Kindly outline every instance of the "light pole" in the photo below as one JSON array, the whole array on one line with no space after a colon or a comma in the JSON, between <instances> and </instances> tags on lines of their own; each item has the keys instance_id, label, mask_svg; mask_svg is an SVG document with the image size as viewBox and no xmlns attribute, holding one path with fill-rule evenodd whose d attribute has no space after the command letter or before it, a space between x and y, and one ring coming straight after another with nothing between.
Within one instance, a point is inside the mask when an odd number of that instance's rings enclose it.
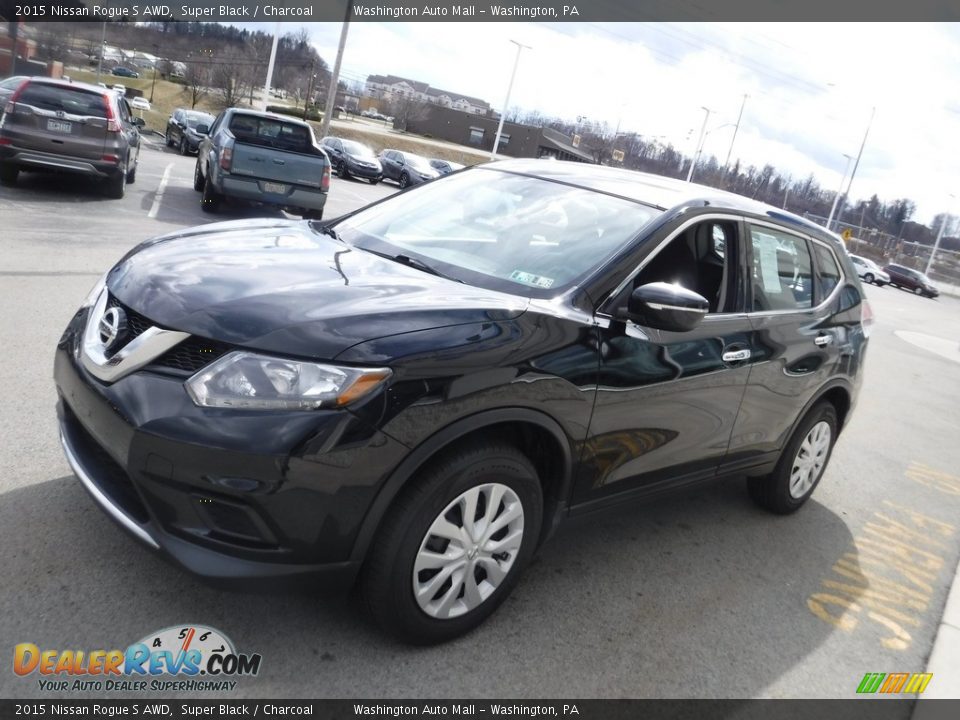
<instances>
[{"instance_id":1,"label":"light pole","mask_svg":"<svg viewBox=\"0 0 960 720\"><path fill-rule=\"evenodd\" d=\"M98 65L96 82L99 83L101 80L102 65L103 61L103 57L105 50L105 36L106 22L102 22L102 32Z\"/></svg>"},{"instance_id":2,"label":"light pole","mask_svg":"<svg viewBox=\"0 0 960 720\"><path fill-rule=\"evenodd\" d=\"M524 45L514 40L509 40L517 46L516 55L502 111L500 117L494 143L492 149L490 159L494 160L497 152L508 107L514 81L522 49L532 49L531 46Z\"/></svg>"},{"instance_id":3,"label":"light pole","mask_svg":"<svg viewBox=\"0 0 960 720\"><path fill-rule=\"evenodd\" d=\"M944 213L940 228L925 269L924 274L928 275L931 269L935 255L939 247L940 242L944 233L949 218L950 218L949 214ZM956 198L955 194L950 194L949 197L955 200Z\"/></svg>"},{"instance_id":4,"label":"light pole","mask_svg":"<svg viewBox=\"0 0 960 720\"><path fill-rule=\"evenodd\" d=\"M149 101L152 104L154 100L154 92L156 80L157 70L157 64L159 61L159 44L153 44L155 51L153 66L153 77L151 85L151 91Z\"/></svg>"},{"instance_id":5,"label":"light pole","mask_svg":"<svg viewBox=\"0 0 960 720\"><path fill-rule=\"evenodd\" d=\"M270 56L269 58L266 78L262 96L262 103L261 110L265 110L270 101L269 99L275 65L276 56L278 45L280 29L280 21L275 24Z\"/></svg>"},{"instance_id":6,"label":"light pole","mask_svg":"<svg viewBox=\"0 0 960 720\"><path fill-rule=\"evenodd\" d=\"M867 125L859 151L844 194L844 200L849 197L850 189L857 170L872 123L875 113L875 107L873 107L871 111L871 115ZM843 212L843 206L840 207L837 218L838 226Z\"/></svg>"},{"instance_id":7,"label":"light pole","mask_svg":"<svg viewBox=\"0 0 960 720\"><path fill-rule=\"evenodd\" d=\"M847 159L847 161L840 185L835 196L826 225L826 229L830 230L834 215L837 209L838 203L846 176L850 166L850 162L854 159L851 155L843 154Z\"/></svg>"},{"instance_id":8,"label":"light pole","mask_svg":"<svg viewBox=\"0 0 960 720\"><path fill-rule=\"evenodd\" d=\"M705 111L705 115L700 134L687 176L686 182L691 182L691 181L702 144L704 138L709 117L712 112L708 107L701 107Z\"/></svg>"},{"instance_id":9,"label":"light pole","mask_svg":"<svg viewBox=\"0 0 960 720\"><path fill-rule=\"evenodd\" d=\"M346 10L343 22L338 46L338 50L330 80L321 127L321 137L325 137L328 133L336 101L336 95L339 83L339 74L343 57L352 9L351 2L346 2Z\"/></svg>"}]
</instances>

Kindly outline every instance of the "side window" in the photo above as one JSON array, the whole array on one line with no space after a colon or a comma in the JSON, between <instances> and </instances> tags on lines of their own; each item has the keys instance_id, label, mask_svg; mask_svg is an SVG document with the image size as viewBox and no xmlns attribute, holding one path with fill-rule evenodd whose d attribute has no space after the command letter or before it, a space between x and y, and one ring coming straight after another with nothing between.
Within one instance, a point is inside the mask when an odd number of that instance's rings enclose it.
<instances>
[{"instance_id":1,"label":"side window","mask_svg":"<svg viewBox=\"0 0 960 720\"><path fill-rule=\"evenodd\" d=\"M838 264L832 252L826 247L814 241L813 245L816 256L817 267L817 271L820 287L820 302L824 300L830 295L840 282L841 274Z\"/></svg>"},{"instance_id":2,"label":"side window","mask_svg":"<svg viewBox=\"0 0 960 720\"><path fill-rule=\"evenodd\" d=\"M736 221L710 220L693 225L674 238L654 256L638 275L634 282L634 288L653 282L675 283L702 296L709 302L709 313L737 312L736 285L737 254L736 249Z\"/></svg>"},{"instance_id":3,"label":"side window","mask_svg":"<svg viewBox=\"0 0 960 720\"><path fill-rule=\"evenodd\" d=\"M751 282L753 297L753 310L757 312L784 310L807 309L813 307L813 284L810 252L806 240L796 236L764 227L750 227L752 257Z\"/></svg>"},{"instance_id":4,"label":"side window","mask_svg":"<svg viewBox=\"0 0 960 720\"><path fill-rule=\"evenodd\" d=\"M131 120L131 112L128 104L126 100L121 98L118 103L119 112L120 118L124 123L129 123Z\"/></svg>"},{"instance_id":5,"label":"side window","mask_svg":"<svg viewBox=\"0 0 960 720\"><path fill-rule=\"evenodd\" d=\"M224 117L225 112L221 112L217 117L210 128L208 134L212 137L218 130Z\"/></svg>"}]
</instances>

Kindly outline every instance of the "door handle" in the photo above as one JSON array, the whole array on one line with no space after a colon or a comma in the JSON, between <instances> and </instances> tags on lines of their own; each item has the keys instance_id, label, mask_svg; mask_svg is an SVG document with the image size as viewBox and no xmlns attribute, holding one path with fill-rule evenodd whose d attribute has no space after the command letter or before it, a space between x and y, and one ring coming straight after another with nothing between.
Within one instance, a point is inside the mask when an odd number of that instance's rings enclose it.
<instances>
[{"instance_id":1,"label":"door handle","mask_svg":"<svg viewBox=\"0 0 960 720\"><path fill-rule=\"evenodd\" d=\"M747 360L751 357L751 353L750 349L741 349L739 350L732 350L723 352L722 357L723 362L728 363L740 362Z\"/></svg>"},{"instance_id":2,"label":"door handle","mask_svg":"<svg viewBox=\"0 0 960 720\"><path fill-rule=\"evenodd\" d=\"M824 347L828 345L832 342L832 336L827 334L822 334L817 336L814 340L815 345L819 347Z\"/></svg>"}]
</instances>

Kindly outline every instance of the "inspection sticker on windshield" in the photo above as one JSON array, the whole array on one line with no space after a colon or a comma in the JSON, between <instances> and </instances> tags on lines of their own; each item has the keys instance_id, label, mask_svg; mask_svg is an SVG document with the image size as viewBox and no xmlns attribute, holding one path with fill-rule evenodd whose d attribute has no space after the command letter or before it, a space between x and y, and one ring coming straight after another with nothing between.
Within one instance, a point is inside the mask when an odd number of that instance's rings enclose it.
<instances>
[{"instance_id":1,"label":"inspection sticker on windshield","mask_svg":"<svg viewBox=\"0 0 960 720\"><path fill-rule=\"evenodd\" d=\"M554 283L554 279L519 270L515 270L510 274L509 278L514 281L532 286L546 289L551 287Z\"/></svg>"}]
</instances>

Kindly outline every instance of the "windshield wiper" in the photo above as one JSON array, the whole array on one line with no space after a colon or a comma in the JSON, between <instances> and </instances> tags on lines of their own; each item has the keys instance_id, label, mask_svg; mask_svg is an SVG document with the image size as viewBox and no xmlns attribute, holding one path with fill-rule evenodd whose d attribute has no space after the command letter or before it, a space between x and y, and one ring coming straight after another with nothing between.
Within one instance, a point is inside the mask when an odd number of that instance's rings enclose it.
<instances>
[{"instance_id":1,"label":"windshield wiper","mask_svg":"<svg viewBox=\"0 0 960 720\"><path fill-rule=\"evenodd\" d=\"M364 248L366 251L379 256L417 269L439 277L460 283L465 281L441 272L435 268L423 261L403 254L392 255Z\"/></svg>"}]
</instances>

